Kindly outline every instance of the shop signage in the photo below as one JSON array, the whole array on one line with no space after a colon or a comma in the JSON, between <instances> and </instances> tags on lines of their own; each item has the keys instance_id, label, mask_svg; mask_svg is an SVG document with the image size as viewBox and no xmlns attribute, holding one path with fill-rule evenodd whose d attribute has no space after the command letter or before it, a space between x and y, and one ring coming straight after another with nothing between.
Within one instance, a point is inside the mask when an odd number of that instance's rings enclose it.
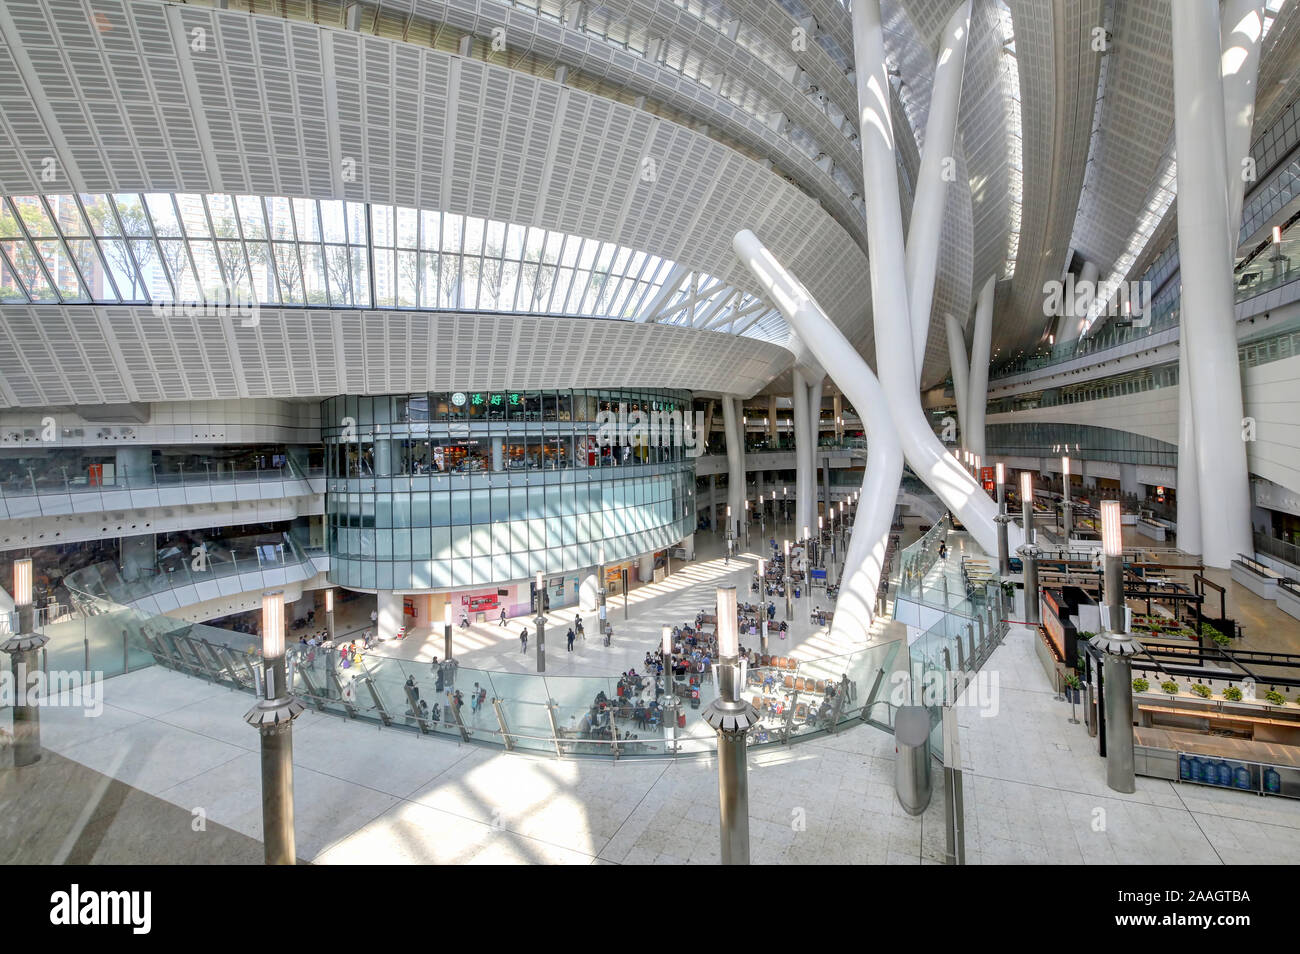
<instances>
[{"instance_id":1,"label":"shop signage","mask_svg":"<svg viewBox=\"0 0 1300 954\"><path fill-rule=\"evenodd\" d=\"M497 608L499 605L499 598L497 593L483 595L462 595L462 605L466 606L470 612L479 612Z\"/></svg>"}]
</instances>

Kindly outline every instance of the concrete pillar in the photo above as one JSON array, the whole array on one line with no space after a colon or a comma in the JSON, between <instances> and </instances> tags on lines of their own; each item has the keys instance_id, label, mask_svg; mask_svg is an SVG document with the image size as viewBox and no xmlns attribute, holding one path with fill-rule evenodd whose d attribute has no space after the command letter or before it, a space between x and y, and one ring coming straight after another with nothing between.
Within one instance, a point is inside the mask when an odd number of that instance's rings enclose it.
<instances>
[{"instance_id":1,"label":"concrete pillar","mask_svg":"<svg viewBox=\"0 0 1300 954\"><path fill-rule=\"evenodd\" d=\"M770 446L775 450L779 445L779 430L777 413L778 408L776 395L769 396L768 411L768 418L769 440Z\"/></svg>"},{"instance_id":2,"label":"concrete pillar","mask_svg":"<svg viewBox=\"0 0 1300 954\"><path fill-rule=\"evenodd\" d=\"M378 614L377 633L380 639L389 639L394 637L403 625L403 598L400 594L387 590L382 590L377 593L377 610Z\"/></svg>"},{"instance_id":3,"label":"concrete pillar","mask_svg":"<svg viewBox=\"0 0 1300 954\"><path fill-rule=\"evenodd\" d=\"M155 477L152 466L152 449L144 447L117 447L115 451L115 479L118 486L140 487L154 485Z\"/></svg>"},{"instance_id":4,"label":"concrete pillar","mask_svg":"<svg viewBox=\"0 0 1300 954\"><path fill-rule=\"evenodd\" d=\"M491 466L493 471L505 471L504 456L504 437L491 437Z\"/></svg>"},{"instance_id":5,"label":"concrete pillar","mask_svg":"<svg viewBox=\"0 0 1300 954\"><path fill-rule=\"evenodd\" d=\"M392 441L385 437L374 441L374 468L375 476L392 476L393 472L392 451Z\"/></svg>"},{"instance_id":6,"label":"concrete pillar","mask_svg":"<svg viewBox=\"0 0 1300 954\"><path fill-rule=\"evenodd\" d=\"M1185 553L1199 555L1202 550L1201 523L1201 504L1199 488L1199 476L1196 462L1195 427L1193 418L1186 347L1185 340L1180 340L1179 353L1179 446L1176 471L1177 519L1176 537L1178 549Z\"/></svg>"},{"instance_id":7,"label":"concrete pillar","mask_svg":"<svg viewBox=\"0 0 1300 954\"><path fill-rule=\"evenodd\" d=\"M710 515L710 526L712 531L715 532L719 529L718 518L717 486L716 475L709 475Z\"/></svg>"},{"instance_id":8,"label":"concrete pillar","mask_svg":"<svg viewBox=\"0 0 1300 954\"><path fill-rule=\"evenodd\" d=\"M795 438L796 480L794 513L795 525L793 533L796 537L802 533L802 528L807 525L811 499L815 489L813 482L811 443L813 439L809 432L808 393L807 378L797 368L793 373L793 411Z\"/></svg>"},{"instance_id":9,"label":"concrete pillar","mask_svg":"<svg viewBox=\"0 0 1300 954\"><path fill-rule=\"evenodd\" d=\"M1239 552L1251 552L1250 493L1245 444L1242 438L1243 403L1237 354L1232 276L1233 248L1227 239L1228 206L1223 87L1219 69L1220 43L1218 0L1185 0L1171 5L1174 72L1178 195L1177 217L1182 286L1183 345L1187 348L1189 380L1183 383L1191 393L1201 505L1202 558L1210 566L1227 567Z\"/></svg>"},{"instance_id":10,"label":"concrete pillar","mask_svg":"<svg viewBox=\"0 0 1300 954\"><path fill-rule=\"evenodd\" d=\"M949 176L945 174L954 154L954 139L961 93L965 54L970 25L971 0L959 4L947 22L940 39L940 48L932 84L924 143L909 226L906 250L906 281L909 303L916 384L918 388L924 362Z\"/></svg>"},{"instance_id":11,"label":"concrete pillar","mask_svg":"<svg viewBox=\"0 0 1300 954\"><path fill-rule=\"evenodd\" d=\"M746 519L745 501L749 499L747 483L746 448L745 449L746 430L744 420L744 405L741 399L733 399L734 415L739 424L740 432L740 439L738 443L739 465L739 499L740 505L736 512L740 521L744 523ZM748 533L748 529L746 525L741 532Z\"/></svg>"},{"instance_id":12,"label":"concrete pillar","mask_svg":"<svg viewBox=\"0 0 1300 954\"><path fill-rule=\"evenodd\" d=\"M969 423L967 412L967 401L969 394L969 360L965 340L965 332L959 320L950 313L945 313L946 332L960 436L958 445L964 444Z\"/></svg>"},{"instance_id":13,"label":"concrete pillar","mask_svg":"<svg viewBox=\"0 0 1300 954\"><path fill-rule=\"evenodd\" d=\"M978 296L971 352L971 367L968 383L967 406L968 430L963 434L965 446L974 453L982 457L986 456L985 429L985 413L987 401L987 387L990 356L994 298L996 275L990 275Z\"/></svg>"},{"instance_id":14,"label":"concrete pillar","mask_svg":"<svg viewBox=\"0 0 1300 954\"><path fill-rule=\"evenodd\" d=\"M596 568L591 568L582 576L579 587L579 609L583 612L595 612L598 605L598 593L600 582Z\"/></svg>"},{"instance_id":15,"label":"concrete pillar","mask_svg":"<svg viewBox=\"0 0 1300 954\"><path fill-rule=\"evenodd\" d=\"M727 506L730 510L729 524L725 531L736 535L739 522L742 520L745 483L745 476L743 466L743 442L740 417L737 413L737 403L728 397L722 399L728 468L728 485Z\"/></svg>"},{"instance_id":16,"label":"concrete pillar","mask_svg":"<svg viewBox=\"0 0 1300 954\"><path fill-rule=\"evenodd\" d=\"M1120 463L1120 477L1121 491L1125 494L1141 495L1141 486L1138 481L1137 476L1137 466L1134 464Z\"/></svg>"},{"instance_id":17,"label":"concrete pillar","mask_svg":"<svg viewBox=\"0 0 1300 954\"><path fill-rule=\"evenodd\" d=\"M833 395L834 434L837 442L843 439L845 429L843 423L843 400L840 394Z\"/></svg>"},{"instance_id":18,"label":"concrete pillar","mask_svg":"<svg viewBox=\"0 0 1300 954\"><path fill-rule=\"evenodd\" d=\"M684 551L686 560L693 560L695 557L695 535L692 533L683 538L680 544Z\"/></svg>"},{"instance_id":19,"label":"concrete pillar","mask_svg":"<svg viewBox=\"0 0 1300 954\"><path fill-rule=\"evenodd\" d=\"M650 553L642 555L638 559L638 577L641 582L652 582L654 571L654 553Z\"/></svg>"}]
</instances>

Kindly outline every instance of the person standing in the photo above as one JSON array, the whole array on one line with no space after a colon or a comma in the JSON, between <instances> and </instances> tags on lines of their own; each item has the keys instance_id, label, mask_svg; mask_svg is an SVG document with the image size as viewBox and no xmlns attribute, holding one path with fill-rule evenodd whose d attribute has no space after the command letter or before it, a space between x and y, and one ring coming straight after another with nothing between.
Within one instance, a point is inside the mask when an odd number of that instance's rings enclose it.
<instances>
[{"instance_id":1,"label":"person standing","mask_svg":"<svg viewBox=\"0 0 1300 954\"><path fill-rule=\"evenodd\" d=\"M573 628L570 627L567 633L567 651L572 652L574 647L575 635Z\"/></svg>"}]
</instances>

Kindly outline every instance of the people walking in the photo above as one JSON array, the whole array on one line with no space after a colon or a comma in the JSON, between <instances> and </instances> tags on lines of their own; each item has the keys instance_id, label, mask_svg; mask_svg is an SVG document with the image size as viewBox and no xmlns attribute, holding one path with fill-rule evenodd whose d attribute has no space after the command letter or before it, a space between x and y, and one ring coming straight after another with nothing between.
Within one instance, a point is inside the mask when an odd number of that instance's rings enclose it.
<instances>
[{"instance_id":1,"label":"people walking","mask_svg":"<svg viewBox=\"0 0 1300 954\"><path fill-rule=\"evenodd\" d=\"M502 607L500 612L499 625L503 627L507 626L507 617L506 612L504 607Z\"/></svg>"},{"instance_id":2,"label":"people walking","mask_svg":"<svg viewBox=\"0 0 1300 954\"><path fill-rule=\"evenodd\" d=\"M527 649L528 635L527 627L522 627L520 633L521 653L526 653Z\"/></svg>"}]
</instances>

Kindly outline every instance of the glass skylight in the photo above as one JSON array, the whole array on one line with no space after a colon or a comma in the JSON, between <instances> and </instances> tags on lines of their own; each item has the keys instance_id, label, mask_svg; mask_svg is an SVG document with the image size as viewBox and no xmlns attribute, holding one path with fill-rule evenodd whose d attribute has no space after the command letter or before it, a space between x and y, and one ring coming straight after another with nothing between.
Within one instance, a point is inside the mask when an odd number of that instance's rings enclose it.
<instances>
[{"instance_id":1,"label":"glass skylight","mask_svg":"<svg viewBox=\"0 0 1300 954\"><path fill-rule=\"evenodd\" d=\"M718 281L702 273L697 276L656 255L576 235L450 213L340 201L222 194L137 194L133 193L0 197L0 302L46 303L255 302L271 306L485 311L631 319L661 293L670 273L710 285ZM767 308L745 311L758 300L737 290L734 301L712 309L710 327L753 335L772 330Z\"/></svg>"}]
</instances>

